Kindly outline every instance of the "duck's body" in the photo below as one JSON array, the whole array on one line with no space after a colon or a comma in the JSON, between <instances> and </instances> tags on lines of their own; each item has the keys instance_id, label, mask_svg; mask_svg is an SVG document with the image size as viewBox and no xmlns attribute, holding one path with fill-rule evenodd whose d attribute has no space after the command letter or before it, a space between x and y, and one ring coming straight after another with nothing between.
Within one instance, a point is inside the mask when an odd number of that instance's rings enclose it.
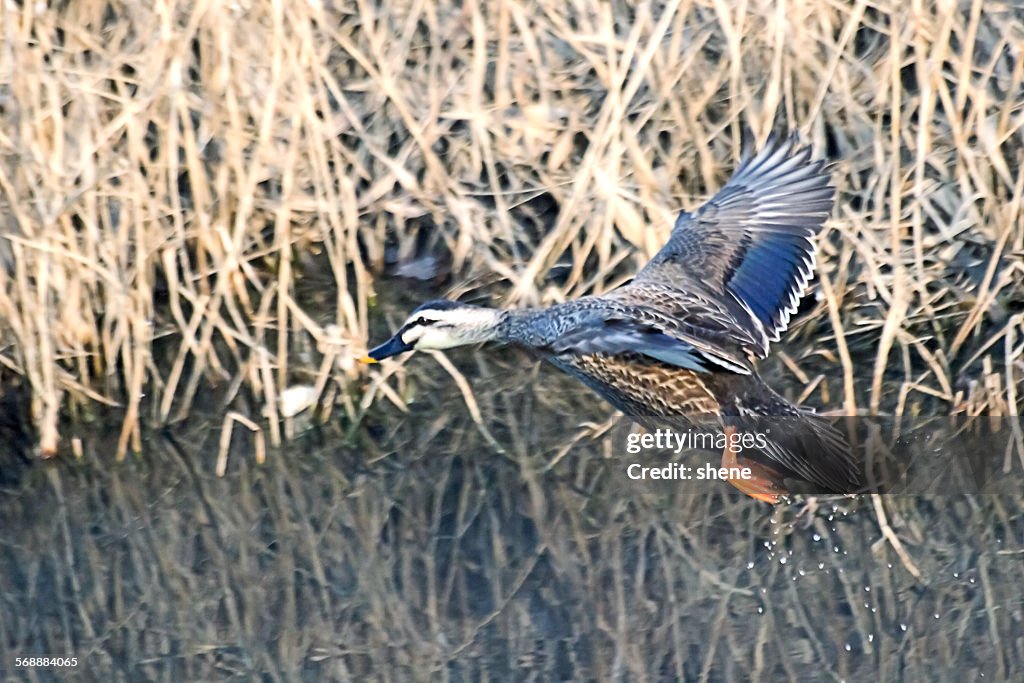
<instances>
[{"instance_id":1,"label":"duck's body","mask_svg":"<svg viewBox=\"0 0 1024 683\"><path fill-rule=\"evenodd\" d=\"M663 425L666 418L716 418L729 428L751 416L799 417L807 427L773 441L753 459L769 466L769 490L778 491L782 477L797 477L828 491L851 492L860 488L861 476L840 436L813 412L790 403L770 389L757 375L752 360L766 356L770 345L784 331L813 271L815 250L811 237L820 230L832 207L833 192L821 162L811 162L809 149L800 149L793 140L769 143L761 153L744 161L724 189L694 214L681 213L668 243L632 281L603 295L585 297L543 309L497 311L449 302L425 303L390 341L370 352L375 360L416 348L443 348L486 340L524 347L574 375L623 412L649 427Z\"/></svg>"}]
</instances>

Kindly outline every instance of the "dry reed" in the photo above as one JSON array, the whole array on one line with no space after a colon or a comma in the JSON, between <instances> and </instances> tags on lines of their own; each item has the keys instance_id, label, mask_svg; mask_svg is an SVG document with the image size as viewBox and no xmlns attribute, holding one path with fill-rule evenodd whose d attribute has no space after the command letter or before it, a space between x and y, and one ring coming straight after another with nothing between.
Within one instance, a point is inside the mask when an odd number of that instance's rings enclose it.
<instances>
[{"instance_id":1,"label":"dry reed","mask_svg":"<svg viewBox=\"0 0 1024 683\"><path fill-rule=\"evenodd\" d=\"M140 418L163 424L186 417L198 392L216 386L225 411L243 386L263 400L275 426L277 395L297 380L331 388L350 421L361 415L353 357L366 343L368 313L387 266L431 254L448 260L464 291L480 289L510 305L556 301L613 286L660 246L676 209L694 207L722 182L737 158L744 126L763 139L772 129L797 129L833 160L840 201L823 241L821 305L792 337L804 348L790 360L821 394L815 400L844 413L985 412L1014 415L1018 409L1024 269L1023 172L1024 18L1007 3L791 2L546 3L146 3L85 0L56 6L5 3L0 68L0 333L3 382L28 384L41 452L57 451L61 414L91 415L99 405L119 405L125 415L117 455L140 449ZM337 288L314 317L296 299L297 277L327 267ZM306 362L315 344L328 362L313 371ZM375 379L371 394L396 395Z\"/></svg>"}]
</instances>

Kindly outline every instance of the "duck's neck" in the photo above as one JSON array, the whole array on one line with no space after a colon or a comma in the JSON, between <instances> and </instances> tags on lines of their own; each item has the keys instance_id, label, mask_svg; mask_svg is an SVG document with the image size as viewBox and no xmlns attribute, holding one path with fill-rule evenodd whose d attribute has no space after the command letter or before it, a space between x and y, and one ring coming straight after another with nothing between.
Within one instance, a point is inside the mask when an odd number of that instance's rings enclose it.
<instances>
[{"instance_id":1,"label":"duck's neck","mask_svg":"<svg viewBox=\"0 0 1024 683\"><path fill-rule=\"evenodd\" d=\"M506 343L507 324L506 320L510 312L498 309L484 307L472 308L470 313L461 313L466 317L460 324L461 329L460 335L466 343L496 342L501 343Z\"/></svg>"}]
</instances>

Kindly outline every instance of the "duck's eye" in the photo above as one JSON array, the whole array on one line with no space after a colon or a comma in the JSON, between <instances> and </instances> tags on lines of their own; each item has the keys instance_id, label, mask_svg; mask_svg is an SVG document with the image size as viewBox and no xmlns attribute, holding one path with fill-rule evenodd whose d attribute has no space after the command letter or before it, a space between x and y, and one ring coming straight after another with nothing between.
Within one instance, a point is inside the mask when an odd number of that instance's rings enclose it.
<instances>
[{"instance_id":1,"label":"duck's eye","mask_svg":"<svg viewBox=\"0 0 1024 683\"><path fill-rule=\"evenodd\" d=\"M428 325L429 320L424 317L419 317L414 321L413 325L416 326L424 326Z\"/></svg>"}]
</instances>

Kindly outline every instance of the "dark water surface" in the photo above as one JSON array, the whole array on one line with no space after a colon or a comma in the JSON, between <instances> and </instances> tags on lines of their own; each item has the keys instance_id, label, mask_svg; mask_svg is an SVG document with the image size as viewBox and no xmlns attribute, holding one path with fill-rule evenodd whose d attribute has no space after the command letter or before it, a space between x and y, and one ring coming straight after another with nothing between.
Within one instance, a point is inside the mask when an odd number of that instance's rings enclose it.
<instances>
[{"instance_id":1,"label":"dark water surface","mask_svg":"<svg viewBox=\"0 0 1024 683\"><path fill-rule=\"evenodd\" d=\"M610 413L592 394L519 356L468 351L450 356L471 381L488 436L475 424L454 382L426 355L409 361L410 414L388 409L381 399L357 429L337 418L305 433L255 466L250 443L240 436L224 478L215 477L220 422L147 436L143 455L114 464L107 434L86 439L83 460L30 466L3 489L0 511L0 671L29 680L561 680L1019 680L1024 660L1024 518L1020 496L951 496L826 499L771 508L716 482L700 493L629 487L624 467L634 459L609 435L596 435ZM77 655L75 669L14 669L15 656ZM882 535L877 501L921 578L916 580Z\"/></svg>"}]
</instances>

